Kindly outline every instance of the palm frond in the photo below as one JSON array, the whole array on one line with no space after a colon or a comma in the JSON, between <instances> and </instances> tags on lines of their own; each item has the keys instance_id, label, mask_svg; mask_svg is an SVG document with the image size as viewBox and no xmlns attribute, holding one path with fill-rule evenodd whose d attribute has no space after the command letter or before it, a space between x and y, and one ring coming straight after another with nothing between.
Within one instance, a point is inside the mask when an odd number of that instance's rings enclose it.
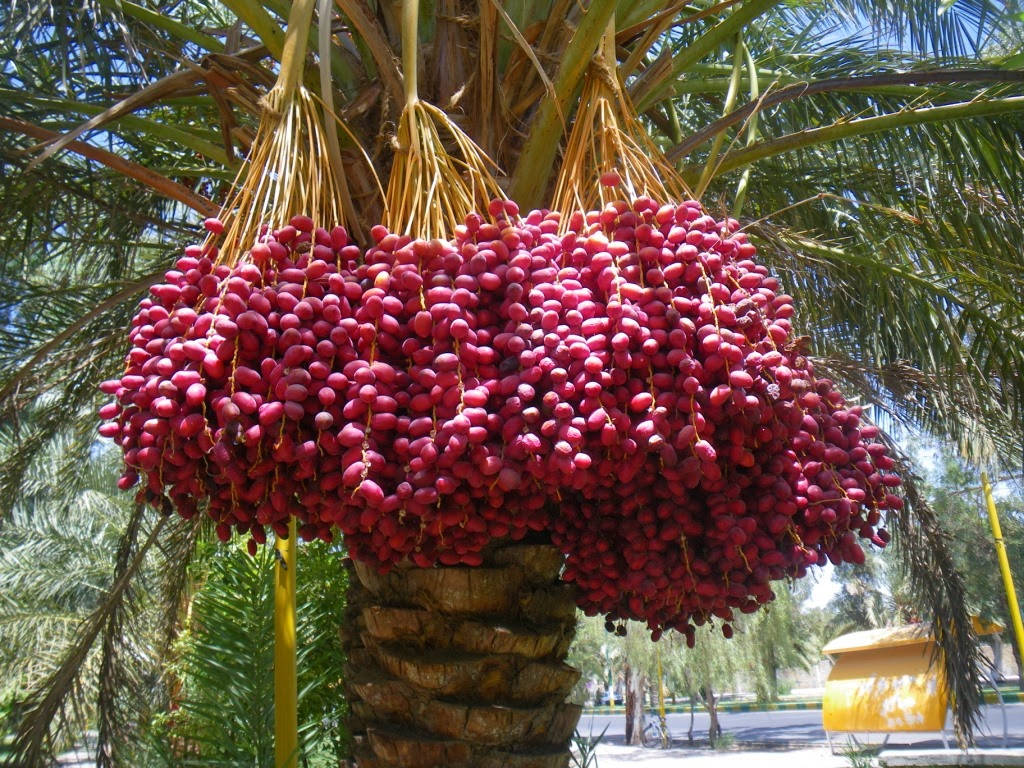
<instances>
[{"instance_id":1,"label":"palm frond","mask_svg":"<svg viewBox=\"0 0 1024 768\"><path fill-rule=\"evenodd\" d=\"M1024 358L1018 336L1020 271L999 254L989 259L962 255L976 263L974 270L961 269L956 253L935 249L935 257L948 257L952 264L921 263L930 254L919 246L903 252L896 223L874 243L869 235L830 245L793 232L757 227L766 242L763 253L786 278L786 288L796 296L802 312L801 331L813 333L813 347L820 355L848 361L837 369L857 367L865 374L848 380L864 397L899 408L905 417L958 441L965 455L988 456L1011 454L1019 436L1006 429L1007 418L1013 424L1022 404L1016 374Z\"/></svg>"},{"instance_id":2,"label":"palm frond","mask_svg":"<svg viewBox=\"0 0 1024 768\"><path fill-rule=\"evenodd\" d=\"M558 73L554 79L553 93L546 93L531 124L528 135L517 163L516 171L511 184L512 196L526 206L540 206L551 175L554 159L565 128L565 121L569 105L579 85L586 67L597 49L599 41L615 11L615 2L608 0L594 0L563 53Z\"/></svg>"},{"instance_id":3,"label":"palm frond","mask_svg":"<svg viewBox=\"0 0 1024 768\"><path fill-rule=\"evenodd\" d=\"M938 0L832 0L829 5L843 15L848 25L864 24L877 39L902 48L910 48L939 60L974 55L993 43L1004 39L1012 34L1012 18L1006 3L987 0L960 0L953 2Z\"/></svg>"},{"instance_id":4,"label":"palm frond","mask_svg":"<svg viewBox=\"0 0 1024 768\"><path fill-rule=\"evenodd\" d=\"M115 572L113 582L100 603L78 629L75 640L51 674L20 703L21 716L11 758L16 765L36 766L45 764L55 750L81 734L88 714L82 703L85 683L82 675L97 638L107 625L126 605L132 580L144 562L145 556L167 519L159 518L142 544L136 547L137 537L142 525L133 519L126 530L121 550L132 552L122 560L123 569ZM132 517L141 519L148 514L144 507L138 506Z\"/></svg>"},{"instance_id":5,"label":"palm frond","mask_svg":"<svg viewBox=\"0 0 1024 768\"><path fill-rule=\"evenodd\" d=\"M152 751L161 743L176 745L163 758L169 765L265 765L273 761L273 571L277 564L271 548L262 548L252 558L239 546L226 546L203 545L191 568L191 577L200 586L189 603L187 622L177 643L171 672L176 684L173 702L175 715L169 722L155 721L146 726L146 749ZM341 756L346 748L339 691L344 660L337 631L345 603L340 598L347 580L339 564L339 553L321 542L302 545L299 555L298 622L299 713L304 755L308 758L315 754Z\"/></svg>"},{"instance_id":6,"label":"palm frond","mask_svg":"<svg viewBox=\"0 0 1024 768\"><path fill-rule=\"evenodd\" d=\"M900 367L919 371L897 390L889 391L874 378L862 392L892 404L914 384L917 398L906 402L903 415L956 440L966 455L986 458L1016 450L1021 438L1004 424L1019 422L1023 401L1019 381L1024 354L1020 340L1022 266L1007 246L1022 222L1024 157L1017 138L1024 118L1016 115L993 120L943 121L801 148L757 162L750 170L747 193L764 254L799 301L802 332L811 332L819 354L855 361L862 369L878 371ZM917 107L973 98L972 94L993 94L995 99L1020 98L1019 72L1013 71L1004 85L990 89L956 81L924 85L890 84L864 90L824 91L782 101L757 113L760 135L779 136L818 124L850 125L849 116L895 114L911 99ZM833 81L836 71L864 71L881 64L856 45L837 45L799 58L783 34L769 44L752 39L761 68L813 83ZM690 96L678 114L683 125L701 126L717 119L718 94L709 106ZM925 67L919 55L903 51L882 62L879 77L912 78L896 71L900 66ZM711 186L712 206L728 211L734 177L727 175ZM704 162L698 150L695 167Z\"/></svg>"},{"instance_id":7,"label":"palm frond","mask_svg":"<svg viewBox=\"0 0 1024 768\"><path fill-rule=\"evenodd\" d=\"M196 522L173 521L154 555L146 555L165 520L142 508L131 509L128 497L115 490L109 479L117 458L89 436L84 447L69 430L41 443L25 467L8 517L0 526L0 655L6 696L16 696L15 720L6 725L20 736L13 759L17 765L39 765L51 751L68 746L99 723L99 759L111 763L126 735L153 705L158 666L164 649L152 640L158 615L153 584L164 577L171 563L164 554L173 542L188 537ZM26 430L36 414L26 413Z\"/></svg>"},{"instance_id":8,"label":"palm frond","mask_svg":"<svg viewBox=\"0 0 1024 768\"><path fill-rule=\"evenodd\" d=\"M981 69L938 69L914 72L881 73L856 77L841 77L822 79L777 87L755 101L751 101L709 124L677 144L666 153L669 159L684 157L695 148L727 128L746 122L754 114L792 100L806 98L815 94L851 91L892 94L895 86L917 86L894 91L911 97L916 101L932 101L937 94L919 86L946 83L1024 83L1024 72L1017 69ZM757 81L760 88L759 78L749 78Z\"/></svg>"},{"instance_id":9,"label":"palm frond","mask_svg":"<svg viewBox=\"0 0 1024 768\"><path fill-rule=\"evenodd\" d=\"M87 496L77 495L80 502L67 510L29 503L17 509L0 529L0 626L0 663L7 691L34 687L44 679L68 644L73 640L77 627L100 600L110 571L107 556L116 538L120 514L111 515Z\"/></svg>"},{"instance_id":10,"label":"palm frond","mask_svg":"<svg viewBox=\"0 0 1024 768\"><path fill-rule=\"evenodd\" d=\"M272 689L273 627L273 596L270 577L275 560L267 547L251 558L235 548L215 553L207 561L204 575L198 576L204 585L193 601L176 672L184 687L177 703L182 718L173 734L185 744L186 754L180 756L181 764L190 764L189 751L202 756L204 764L239 765L260 765L273 763L273 697L267 694Z\"/></svg>"},{"instance_id":11,"label":"palm frond","mask_svg":"<svg viewBox=\"0 0 1024 768\"><path fill-rule=\"evenodd\" d=\"M904 482L906 505L903 510L891 510L886 522L891 531L898 558L910 586L910 594L917 599L922 615L930 617L932 635L936 641L936 663L942 663L957 740L964 745L972 743L980 719L982 655L967 607L968 603L964 578L957 568L950 546L949 537L921 489L921 479L913 472L906 457L892 441L888 440L892 452L899 457L899 470Z\"/></svg>"}]
</instances>

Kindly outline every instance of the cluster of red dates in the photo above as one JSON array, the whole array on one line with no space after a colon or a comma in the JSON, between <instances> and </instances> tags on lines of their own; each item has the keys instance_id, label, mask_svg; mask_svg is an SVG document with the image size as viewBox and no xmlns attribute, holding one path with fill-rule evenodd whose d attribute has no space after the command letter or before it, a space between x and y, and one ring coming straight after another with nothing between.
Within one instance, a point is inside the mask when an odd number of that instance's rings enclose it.
<instances>
[{"instance_id":1,"label":"cluster of red dates","mask_svg":"<svg viewBox=\"0 0 1024 768\"><path fill-rule=\"evenodd\" d=\"M568 557L563 579L574 584L583 610L646 622L655 635L670 626L692 637L693 625L718 616L727 635L735 611L750 612L772 598L771 580L804 574L809 564L864 560L858 537L884 547L889 535L878 528L883 510L901 506L891 457L827 379L819 379L791 338L792 299L754 258L755 250L733 220L717 221L692 200L675 206L642 198L583 215L535 211L522 218L513 202L494 201L486 215L472 214L449 240L423 241L375 227L370 249L354 246L343 228L324 229L304 215L265 235L234 265L219 263L213 245L191 247L141 305L133 324L125 374L102 385L115 399L102 409L102 431L125 451L124 489L139 485L139 499L191 516L201 509L215 519L223 539L235 529L262 543L269 528L284 536L290 516L298 518L305 539L342 532L351 555L385 569L406 557L417 565L479 565L488 542L545 530Z\"/></svg>"}]
</instances>

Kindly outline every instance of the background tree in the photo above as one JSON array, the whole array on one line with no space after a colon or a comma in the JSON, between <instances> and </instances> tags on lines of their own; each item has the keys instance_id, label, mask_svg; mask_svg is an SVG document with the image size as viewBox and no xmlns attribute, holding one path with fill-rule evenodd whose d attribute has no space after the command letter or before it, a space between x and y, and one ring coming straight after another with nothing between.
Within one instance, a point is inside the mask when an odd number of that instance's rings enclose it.
<instances>
[{"instance_id":1,"label":"background tree","mask_svg":"<svg viewBox=\"0 0 1024 768\"><path fill-rule=\"evenodd\" d=\"M808 622L801 612L800 599L795 592L797 586L776 582L774 590L777 596L767 609L754 614L744 626L746 641L751 647L752 662L751 671L758 703L774 702L779 699L779 672L783 670L808 670L819 661L821 646L817 644L815 634L808 629Z\"/></svg>"},{"instance_id":2,"label":"background tree","mask_svg":"<svg viewBox=\"0 0 1024 768\"><path fill-rule=\"evenodd\" d=\"M678 644L676 653L672 654L673 663L669 666L674 684L705 709L710 717L708 736L712 748L722 732L718 717L718 707L723 690L727 687L735 687L737 677L741 670L747 669L752 658L748 635L740 627L732 639L739 640L735 647L716 626L706 625L698 629L694 648L688 649L684 643Z\"/></svg>"},{"instance_id":3,"label":"background tree","mask_svg":"<svg viewBox=\"0 0 1024 768\"><path fill-rule=\"evenodd\" d=\"M1017 667L1018 684L1024 691L1024 680L1019 653L1013 636L1005 589L998 563L984 499L975 469L945 453L940 453L938 464L930 490L935 508L943 518L955 557L964 573L971 610L984 620L998 622L1006 628L1004 635L1011 650ZM1018 598L1024 593L1024 502L1018 482L1010 481L999 486L997 504L1003 536ZM996 635L996 650L1000 643Z\"/></svg>"},{"instance_id":4,"label":"background tree","mask_svg":"<svg viewBox=\"0 0 1024 768\"><path fill-rule=\"evenodd\" d=\"M608 696L607 703L614 703L616 678L619 662L620 648L615 636L607 632L602 621L597 617L587 617L578 613L576 634L567 662L581 673L573 698L579 704L595 703L600 704L606 703L603 696Z\"/></svg>"},{"instance_id":5,"label":"background tree","mask_svg":"<svg viewBox=\"0 0 1024 768\"><path fill-rule=\"evenodd\" d=\"M1023 413L1022 265L1005 250L1021 230L1022 22L1017 4L979 0L850 0L710 2L671 6L652 0L630 3L549 1L507 5L450 2L423 16L422 94L454 114L507 174L506 189L525 207L544 204L566 119L572 121L577 83L610 17L615 14L617 67L642 118L712 211L741 213L769 265L798 300L800 332L809 333L817 367L899 420L921 425L979 459L1008 461L1018 450ZM0 418L10 437L0 480L2 513L32 487L29 467L59 429L86 456L93 441L97 382L120 369L124 333L135 302L195 230L196 212L213 212L251 139L261 95L273 80L287 6L277 0L139 4L101 0L55 0L6 6L0 16L4 60L0 149L0 243L7 255L0 266ZM324 59L341 113L384 172L394 154L387 135L401 101L397 4L339 0L330 51ZM967 638L961 581L925 498L910 488L906 514L893 517L898 553L909 564L922 615L958 629L941 638L954 687L971 678L972 650L951 638ZM94 117L65 150L29 167L28 147ZM367 225L379 215L366 175L351 172ZM954 690L961 725L978 699L969 683ZM122 551L131 566L137 536Z\"/></svg>"},{"instance_id":6,"label":"background tree","mask_svg":"<svg viewBox=\"0 0 1024 768\"><path fill-rule=\"evenodd\" d=\"M872 553L866 557L864 564L859 566L843 565L836 568L834 578L838 584L838 591L829 601L827 607L829 639L845 633L894 625L900 621L893 608L891 597L891 585L890 574L881 558Z\"/></svg>"},{"instance_id":7,"label":"background tree","mask_svg":"<svg viewBox=\"0 0 1024 768\"><path fill-rule=\"evenodd\" d=\"M666 697L688 696L694 702L708 711L716 725L719 698L724 689L745 690L742 685L750 685L759 702L778 700L778 673L783 670L808 669L819 660L823 641L816 630L816 625L800 611L802 599L786 582L775 582L774 587L777 597L766 609L736 621L734 637L727 640L719 629L710 627L697 633L694 648L688 648L684 638L676 633L667 633L655 644L641 625L631 622L624 624L625 635L607 631L600 617L582 618L569 662L582 671L584 680L593 679L608 680L609 687L620 685L625 696L626 743L640 744L643 710L657 705L659 651Z\"/></svg>"}]
</instances>

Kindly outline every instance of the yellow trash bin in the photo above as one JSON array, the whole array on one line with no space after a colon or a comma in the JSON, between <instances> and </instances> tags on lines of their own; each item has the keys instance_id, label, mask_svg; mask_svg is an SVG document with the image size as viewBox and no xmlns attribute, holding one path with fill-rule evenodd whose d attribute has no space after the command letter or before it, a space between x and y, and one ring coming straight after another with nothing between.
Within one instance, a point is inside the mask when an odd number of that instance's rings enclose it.
<instances>
[{"instance_id":1,"label":"yellow trash bin","mask_svg":"<svg viewBox=\"0 0 1024 768\"><path fill-rule=\"evenodd\" d=\"M835 656L837 660L826 681L823 702L823 722L826 731L885 733L912 731L943 731L948 698L941 665L931 663L935 646L927 625L910 625L902 627L854 632L836 638L823 648L823 653Z\"/></svg>"},{"instance_id":2,"label":"yellow trash bin","mask_svg":"<svg viewBox=\"0 0 1024 768\"><path fill-rule=\"evenodd\" d=\"M888 734L899 732L944 732L948 699L943 667L927 622L899 627L853 632L834 639L821 650L823 654L834 656L836 661L826 681L823 699L823 724L827 735L836 732ZM1002 631L1001 625L981 622L972 616L976 634L982 635Z\"/></svg>"}]
</instances>

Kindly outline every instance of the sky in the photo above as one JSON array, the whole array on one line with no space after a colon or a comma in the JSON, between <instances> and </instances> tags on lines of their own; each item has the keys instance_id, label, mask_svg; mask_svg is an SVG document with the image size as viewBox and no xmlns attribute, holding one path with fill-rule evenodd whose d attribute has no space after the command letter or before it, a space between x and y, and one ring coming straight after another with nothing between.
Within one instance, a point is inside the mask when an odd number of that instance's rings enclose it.
<instances>
[{"instance_id":1,"label":"sky","mask_svg":"<svg viewBox=\"0 0 1024 768\"><path fill-rule=\"evenodd\" d=\"M840 586L834 577L834 566L829 562L823 568L810 570L808 578L815 582L808 599L805 604L808 608L822 608L839 592Z\"/></svg>"}]
</instances>

